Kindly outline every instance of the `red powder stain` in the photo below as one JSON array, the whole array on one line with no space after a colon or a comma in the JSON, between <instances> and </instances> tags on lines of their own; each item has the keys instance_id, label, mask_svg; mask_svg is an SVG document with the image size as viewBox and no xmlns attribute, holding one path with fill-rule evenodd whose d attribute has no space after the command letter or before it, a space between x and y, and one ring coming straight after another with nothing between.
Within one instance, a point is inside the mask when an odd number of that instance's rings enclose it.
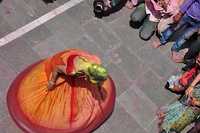
<instances>
[{"instance_id":1,"label":"red powder stain","mask_svg":"<svg viewBox=\"0 0 200 133\"><path fill-rule=\"evenodd\" d=\"M37 45L41 43L40 41L36 40L32 42L35 42L33 43Z\"/></svg>"},{"instance_id":2,"label":"red powder stain","mask_svg":"<svg viewBox=\"0 0 200 133\"><path fill-rule=\"evenodd\" d=\"M10 10L6 10L5 13L7 14L11 14L11 11Z\"/></svg>"},{"instance_id":3,"label":"red powder stain","mask_svg":"<svg viewBox=\"0 0 200 133\"><path fill-rule=\"evenodd\" d=\"M144 128L145 131L148 132L147 128Z\"/></svg>"}]
</instances>

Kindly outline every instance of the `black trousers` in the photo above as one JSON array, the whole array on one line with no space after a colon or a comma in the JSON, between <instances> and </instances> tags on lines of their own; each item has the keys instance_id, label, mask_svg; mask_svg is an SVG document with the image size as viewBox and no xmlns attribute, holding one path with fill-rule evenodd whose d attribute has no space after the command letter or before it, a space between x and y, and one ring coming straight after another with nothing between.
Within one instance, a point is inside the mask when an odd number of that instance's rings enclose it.
<instances>
[{"instance_id":1,"label":"black trousers","mask_svg":"<svg viewBox=\"0 0 200 133\"><path fill-rule=\"evenodd\" d=\"M191 46L190 46L188 51L184 57L184 63L187 65L183 68L181 69L185 71L187 70L189 70L187 69L193 66L194 66L196 60L196 56L199 54L200 50L200 35L198 35L195 41L191 43Z\"/></svg>"}]
</instances>

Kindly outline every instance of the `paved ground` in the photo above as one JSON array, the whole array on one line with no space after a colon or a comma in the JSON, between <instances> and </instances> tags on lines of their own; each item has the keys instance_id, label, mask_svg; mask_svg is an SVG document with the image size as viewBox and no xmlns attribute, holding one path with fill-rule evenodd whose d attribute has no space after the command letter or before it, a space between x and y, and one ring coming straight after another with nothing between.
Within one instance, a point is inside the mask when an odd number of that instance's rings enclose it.
<instances>
[{"instance_id":1,"label":"paved ground","mask_svg":"<svg viewBox=\"0 0 200 133\"><path fill-rule=\"evenodd\" d=\"M93 133L157 133L157 129L156 108L164 106L177 99L176 95L164 89L164 86L169 76L173 74L178 74L182 65L174 63L171 59L171 53L170 49L172 42L165 46L157 50L152 50L151 45L152 41L156 39L155 35L150 41L143 41L138 37L139 29L130 26L130 14L134 9L129 10L123 7L123 3L121 3L123 8L116 12L108 16L100 18L95 17L92 8L92 0L57 0L56 2L46 5L40 0L4 0L0 5L0 75L0 133L21 133L20 129L15 124L12 120L8 112L6 102L6 96L8 88L13 80L24 68L37 61L53 55L62 50L76 48L85 50L100 55L104 65L108 68L109 72L115 83L117 92L116 105L112 116L100 127Z\"/></svg>"}]
</instances>

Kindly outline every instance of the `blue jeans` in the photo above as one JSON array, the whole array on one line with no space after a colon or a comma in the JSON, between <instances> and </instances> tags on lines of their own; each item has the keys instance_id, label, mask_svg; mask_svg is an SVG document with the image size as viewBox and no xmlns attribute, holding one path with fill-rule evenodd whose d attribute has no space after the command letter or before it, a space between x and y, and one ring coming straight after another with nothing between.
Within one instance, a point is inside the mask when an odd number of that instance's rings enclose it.
<instances>
[{"instance_id":1,"label":"blue jeans","mask_svg":"<svg viewBox=\"0 0 200 133\"><path fill-rule=\"evenodd\" d=\"M173 51L178 52L181 48L181 47L185 42L188 39L196 32L199 30L200 26L200 22L197 22L187 15L187 13L185 13L182 17L179 22L173 24L165 30L163 34L159 39L161 43L162 44L164 45L167 41L173 34L176 31L182 27L182 26L187 25L180 37L177 39L171 49Z\"/></svg>"}]
</instances>

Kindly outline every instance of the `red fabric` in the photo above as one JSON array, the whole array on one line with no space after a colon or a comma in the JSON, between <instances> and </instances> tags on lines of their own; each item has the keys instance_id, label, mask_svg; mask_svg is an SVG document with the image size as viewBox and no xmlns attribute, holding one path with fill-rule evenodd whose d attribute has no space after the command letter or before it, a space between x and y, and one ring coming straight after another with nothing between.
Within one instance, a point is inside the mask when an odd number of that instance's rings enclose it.
<instances>
[{"instance_id":1,"label":"red fabric","mask_svg":"<svg viewBox=\"0 0 200 133\"><path fill-rule=\"evenodd\" d=\"M66 72L69 76L70 74L74 69L75 68L74 65L73 61L75 57L79 56L77 55L73 55L69 56L69 57L67 61L67 63Z\"/></svg>"},{"instance_id":2,"label":"red fabric","mask_svg":"<svg viewBox=\"0 0 200 133\"><path fill-rule=\"evenodd\" d=\"M197 66L196 66L190 70L186 76L182 76L179 81L180 84L184 86L186 86L188 83L188 79L192 78L192 77L195 73L197 68L199 67Z\"/></svg>"},{"instance_id":3,"label":"red fabric","mask_svg":"<svg viewBox=\"0 0 200 133\"><path fill-rule=\"evenodd\" d=\"M95 63L100 64L101 62L99 58L95 55L85 52L84 52L76 51L78 52L71 53L71 56L70 54L67 60L67 65L66 72L69 76L70 75L72 71L76 69L74 66L74 65L73 61L75 57L80 56L82 56L90 61L94 62Z\"/></svg>"},{"instance_id":4,"label":"red fabric","mask_svg":"<svg viewBox=\"0 0 200 133\"><path fill-rule=\"evenodd\" d=\"M46 91L46 84L47 84L53 68L57 65L63 65L67 62L65 62L71 53L76 52L82 52L79 50L67 50L69 51L64 51L57 54L51 58L40 61L31 65L21 72L15 79L11 85L8 91L7 96L7 102L8 108L12 118L19 127L25 132L48 133L87 133L91 132L104 122L111 113L114 107L116 93L114 83L110 77L101 85L103 96L103 101L96 85L97 84L93 84L89 81L85 81L84 78L78 78L75 76L60 75L57 80L55 87L53 91Z\"/></svg>"}]
</instances>

